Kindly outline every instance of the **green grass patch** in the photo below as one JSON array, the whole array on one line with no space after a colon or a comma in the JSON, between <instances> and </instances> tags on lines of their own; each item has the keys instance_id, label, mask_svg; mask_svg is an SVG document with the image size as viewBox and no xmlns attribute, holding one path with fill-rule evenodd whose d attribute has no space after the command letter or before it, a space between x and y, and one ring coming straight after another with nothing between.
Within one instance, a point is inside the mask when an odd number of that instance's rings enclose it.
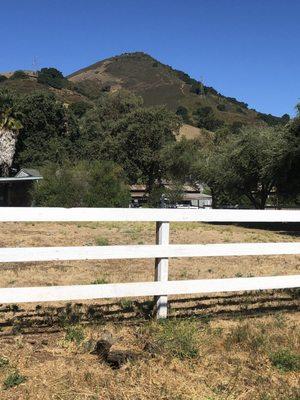
<instances>
[{"instance_id":1,"label":"green grass patch","mask_svg":"<svg viewBox=\"0 0 300 400\"><path fill-rule=\"evenodd\" d=\"M7 376L3 383L3 389L6 390L14 387L20 385L20 384L25 382L27 379L24 375L22 375L17 371L14 372Z\"/></svg>"},{"instance_id":2,"label":"green grass patch","mask_svg":"<svg viewBox=\"0 0 300 400\"><path fill-rule=\"evenodd\" d=\"M109 283L105 278L101 277L99 278L98 278L91 283L93 284L107 284Z\"/></svg>"},{"instance_id":3,"label":"green grass patch","mask_svg":"<svg viewBox=\"0 0 300 400\"><path fill-rule=\"evenodd\" d=\"M9 360L5 357L0 357L0 368L4 368L8 366L9 364Z\"/></svg>"},{"instance_id":4,"label":"green grass patch","mask_svg":"<svg viewBox=\"0 0 300 400\"><path fill-rule=\"evenodd\" d=\"M245 348L249 350L255 351L265 346L266 344L266 333L263 327L260 329L256 329L252 326L247 323L245 324L241 324L231 329L228 335L225 340L225 346L229 351L232 346L238 345Z\"/></svg>"},{"instance_id":5,"label":"green grass patch","mask_svg":"<svg viewBox=\"0 0 300 400\"><path fill-rule=\"evenodd\" d=\"M199 356L199 331L198 326L195 321L190 319L180 320L173 319L175 320L169 320L158 322L152 322L149 326L150 341L149 346L151 351L158 354L163 353L172 357L176 357L180 359L184 359L195 358Z\"/></svg>"},{"instance_id":6,"label":"green grass patch","mask_svg":"<svg viewBox=\"0 0 300 400\"><path fill-rule=\"evenodd\" d=\"M107 238L103 237L99 237L95 239L95 242L97 246L105 246L109 245L109 242Z\"/></svg>"},{"instance_id":7,"label":"green grass patch","mask_svg":"<svg viewBox=\"0 0 300 400\"><path fill-rule=\"evenodd\" d=\"M296 354L290 350L285 348L283 348L271 353L269 356L269 358L273 366L284 372L295 371L300 371L300 354Z\"/></svg>"},{"instance_id":8,"label":"green grass patch","mask_svg":"<svg viewBox=\"0 0 300 400\"><path fill-rule=\"evenodd\" d=\"M66 328L65 341L76 343L78 346L85 338L85 336L83 327L79 326L70 326Z\"/></svg>"}]
</instances>

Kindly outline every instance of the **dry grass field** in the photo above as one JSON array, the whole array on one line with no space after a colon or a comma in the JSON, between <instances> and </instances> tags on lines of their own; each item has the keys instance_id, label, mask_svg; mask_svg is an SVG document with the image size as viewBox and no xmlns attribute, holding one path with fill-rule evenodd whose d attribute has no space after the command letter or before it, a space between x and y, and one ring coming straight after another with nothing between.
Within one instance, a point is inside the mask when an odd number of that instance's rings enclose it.
<instances>
[{"instance_id":1,"label":"dry grass field","mask_svg":"<svg viewBox=\"0 0 300 400\"><path fill-rule=\"evenodd\" d=\"M300 315L298 290L276 291L170 297L170 317L166 322L158 323L151 318L151 299L128 299L73 303L0 305L0 400L155 400L300 400ZM152 244L155 240L155 227L153 223L1 223L0 228L0 247L128 244ZM7 287L125 282L154 280L154 260L96 261L1 264L0 287ZM238 257L174 259L170 260L170 280L183 279L300 274L300 256ZM267 229L229 225L220 225L193 223L171 223L171 243L269 242L299 241L299 232L283 225ZM98 342L105 339L112 345L108 353L99 352Z\"/></svg>"}]
</instances>

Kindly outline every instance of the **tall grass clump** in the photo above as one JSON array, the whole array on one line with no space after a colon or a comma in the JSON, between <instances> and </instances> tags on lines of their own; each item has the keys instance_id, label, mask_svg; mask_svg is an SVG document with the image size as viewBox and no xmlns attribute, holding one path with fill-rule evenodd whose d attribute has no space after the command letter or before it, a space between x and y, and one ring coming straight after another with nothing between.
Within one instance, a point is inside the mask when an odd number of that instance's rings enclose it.
<instances>
[{"instance_id":1,"label":"tall grass clump","mask_svg":"<svg viewBox=\"0 0 300 400\"><path fill-rule=\"evenodd\" d=\"M149 341L146 346L151 352L158 354L165 354L172 357L176 357L180 359L184 359L195 358L199 356L199 331L196 322L190 319L180 320L173 320L169 319L161 322L152 322L148 327Z\"/></svg>"}]
</instances>

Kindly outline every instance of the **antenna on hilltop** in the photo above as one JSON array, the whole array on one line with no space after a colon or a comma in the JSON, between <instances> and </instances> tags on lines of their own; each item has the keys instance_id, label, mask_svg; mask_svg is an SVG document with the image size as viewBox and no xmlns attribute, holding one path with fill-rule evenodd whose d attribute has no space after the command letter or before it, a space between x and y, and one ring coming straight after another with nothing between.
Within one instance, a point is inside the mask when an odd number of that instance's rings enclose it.
<instances>
[{"instance_id":1,"label":"antenna on hilltop","mask_svg":"<svg viewBox=\"0 0 300 400\"><path fill-rule=\"evenodd\" d=\"M38 69L38 57L36 56L34 56L32 60L32 67L34 72L37 73Z\"/></svg>"},{"instance_id":2,"label":"antenna on hilltop","mask_svg":"<svg viewBox=\"0 0 300 400\"><path fill-rule=\"evenodd\" d=\"M202 74L200 77L200 82L199 80L200 86L200 96L205 96L204 82L204 78Z\"/></svg>"}]
</instances>

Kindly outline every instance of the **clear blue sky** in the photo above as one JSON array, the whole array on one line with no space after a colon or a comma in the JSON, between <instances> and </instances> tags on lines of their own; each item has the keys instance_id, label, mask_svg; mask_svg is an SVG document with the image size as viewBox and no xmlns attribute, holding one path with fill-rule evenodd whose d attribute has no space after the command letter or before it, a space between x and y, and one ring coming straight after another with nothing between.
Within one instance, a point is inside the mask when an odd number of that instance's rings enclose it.
<instances>
[{"instance_id":1,"label":"clear blue sky","mask_svg":"<svg viewBox=\"0 0 300 400\"><path fill-rule=\"evenodd\" d=\"M287 113L294 114L294 106L300 99L300 0L26 0L10 0L1 2L0 41L1 39L0 71L23 69L32 69L32 59L37 56L39 68L46 66L55 66L66 74L104 58L130 51L144 51L163 62L188 73L196 79L202 78L205 84L213 87L225 95L235 97L260 111L277 115Z\"/></svg>"}]
</instances>

